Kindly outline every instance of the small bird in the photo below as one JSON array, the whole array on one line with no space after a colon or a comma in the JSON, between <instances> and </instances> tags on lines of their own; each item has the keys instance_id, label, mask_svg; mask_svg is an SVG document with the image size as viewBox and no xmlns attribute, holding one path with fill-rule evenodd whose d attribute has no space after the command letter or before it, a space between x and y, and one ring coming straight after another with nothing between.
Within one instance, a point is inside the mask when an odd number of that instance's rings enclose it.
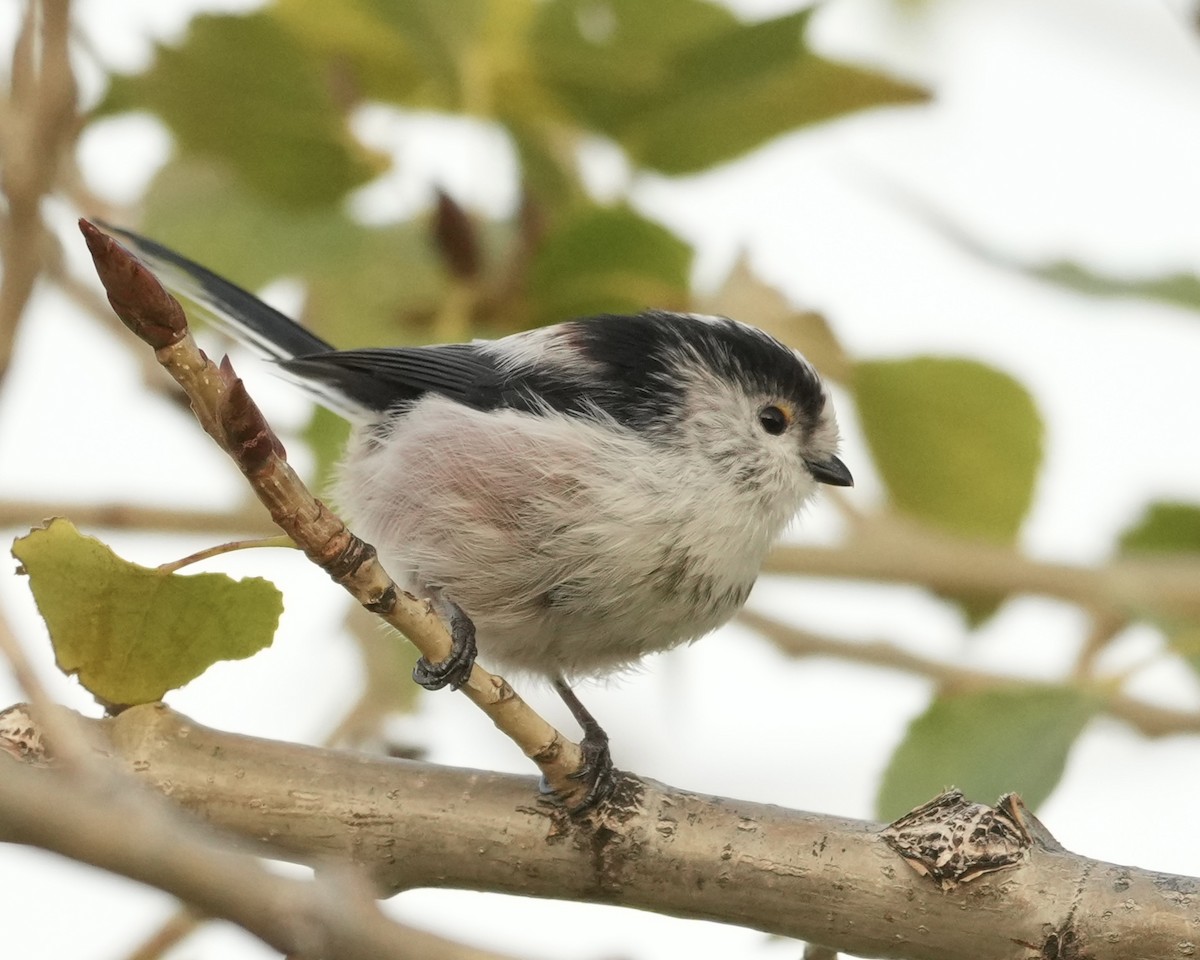
<instances>
[{"instance_id":1,"label":"small bird","mask_svg":"<svg viewBox=\"0 0 1200 960\"><path fill-rule=\"evenodd\" d=\"M108 226L171 287L198 304L355 427L335 482L333 498L356 533L375 546L386 569L402 588L432 601L452 627L453 653L442 663L418 662L413 679L431 689L464 683L478 649L489 666L550 680L584 730L582 777L590 788L581 809L602 800L614 780L607 735L571 690L571 682L628 668L646 655L699 639L730 619L747 599L768 550L820 484L851 486L852 475L837 455L839 436L834 410L817 373L802 356L762 331L727 318L657 311L586 317L497 339L429 346L339 350L244 290L153 240Z\"/></svg>"}]
</instances>

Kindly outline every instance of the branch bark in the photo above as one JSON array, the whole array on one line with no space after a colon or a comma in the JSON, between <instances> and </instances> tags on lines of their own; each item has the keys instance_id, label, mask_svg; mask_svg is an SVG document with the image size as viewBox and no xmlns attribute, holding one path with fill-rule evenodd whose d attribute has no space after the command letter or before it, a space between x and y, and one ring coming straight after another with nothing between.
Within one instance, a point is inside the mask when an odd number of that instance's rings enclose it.
<instances>
[{"instance_id":1,"label":"branch bark","mask_svg":"<svg viewBox=\"0 0 1200 960\"><path fill-rule=\"evenodd\" d=\"M146 802L153 799L113 778L80 778L57 770L32 768L0 755L0 839L35 846L129 877L175 895L204 914L232 921L288 956L309 958L336 957L340 960L512 960L496 953L469 948L426 932L392 922L379 911L362 881L345 872L316 882L279 876L266 870L256 858L234 850L166 804Z\"/></svg>"},{"instance_id":2,"label":"branch bark","mask_svg":"<svg viewBox=\"0 0 1200 960\"><path fill-rule=\"evenodd\" d=\"M1135 956L1184 960L1200 941L1200 880L1099 862L1061 850L1033 821L1016 863L945 890L907 865L874 824L689 793L647 780L629 778L625 805L597 827L572 822L561 808L540 798L533 778L440 767L241 737L202 727L160 705L145 705L108 720L91 721L127 770L212 826L233 835L242 850L318 867L350 862L364 869L381 890L452 887L625 905L677 916L735 923L868 956L945 960L1034 960L1048 956L1122 960ZM55 847L53 824L34 837L17 822L0 789L0 838ZM932 828L918 838L933 847L939 831ZM101 856L89 860L113 869ZM44 809L30 816L43 824Z\"/></svg>"}]
</instances>

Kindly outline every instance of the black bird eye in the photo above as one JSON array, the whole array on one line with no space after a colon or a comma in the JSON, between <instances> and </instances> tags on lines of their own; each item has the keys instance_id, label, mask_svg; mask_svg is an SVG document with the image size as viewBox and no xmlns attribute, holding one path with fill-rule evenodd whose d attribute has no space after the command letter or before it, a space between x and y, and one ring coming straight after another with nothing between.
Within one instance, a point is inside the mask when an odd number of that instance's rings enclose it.
<instances>
[{"instance_id":1,"label":"black bird eye","mask_svg":"<svg viewBox=\"0 0 1200 960\"><path fill-rule=\"evenodd\" d=\"M760 424L767 433L773 435L780 435L786 430L790 422L787 414L778 406L771 405L763 408L758 415Z\"/></svg>"}]
</instances>

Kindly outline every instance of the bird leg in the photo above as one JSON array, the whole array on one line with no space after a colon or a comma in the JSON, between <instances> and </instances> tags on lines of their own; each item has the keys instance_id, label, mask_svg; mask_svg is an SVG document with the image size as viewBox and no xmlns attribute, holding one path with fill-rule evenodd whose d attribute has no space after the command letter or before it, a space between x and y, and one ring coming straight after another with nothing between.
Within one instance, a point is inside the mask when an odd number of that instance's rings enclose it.
<instances>
[{"instance_id":1,"label":"bird leg","mask_svg":"<svg viewBox=\"0 0 1200 960\"><path fill-rule=\"evenodd\" d=\"M448 686L456 690L466 682L471 672L477 653L474 624L464 611L454 602L439 592L435 592L430 600L449 627L452 641L450 654L444 659L432 664L423 656L419 659L413 669L412 676L414 681L428 690L437 690Z\"/></svg>"},{"instance_id":2,"label":"bird leg","mask_svg":"<svg viewBox=\"0 0 1200 960\"><path fill-rule=\"evenodd\" d=\"M580 745L583 757L581 765L570 777L587 783L588 790L582 802L571 809L571 814L578 814L595 806L609 797L616 784L615 769L611 759L608 735L582 703L563 678L559 677L554 680L554 687L582 729L584 735Z\"/></svg>"}]
</instances>

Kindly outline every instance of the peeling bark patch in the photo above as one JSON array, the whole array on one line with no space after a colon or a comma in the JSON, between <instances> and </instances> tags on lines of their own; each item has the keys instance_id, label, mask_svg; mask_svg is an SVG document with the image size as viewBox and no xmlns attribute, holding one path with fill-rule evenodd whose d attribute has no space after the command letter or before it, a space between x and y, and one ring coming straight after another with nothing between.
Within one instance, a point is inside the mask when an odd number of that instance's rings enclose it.
<instances>
[{"instance_id":1,"label":"peeling bark patch","mask_svg":"<svg viewBox=\"0 0 1200 960\"><path fill-rule=\"evenodd\" d=\"M1171 874L1155 874L1152 878L1153 885L1171 901L1187 905L1192 902L1192 898L1200 895L1200 885L1194 878Z\"/></svg>"},{"instance_id":2,"label":"peeling bark patch","mask_svg":"<svg viewBox=\"0 0 1200 960\"><path fill-rule=\"evenodd\" d=\"M761 858L740 857L740 862L752 864L755 869L773 874L777 876L794 878L806 876L809 872L806 868L790 863Z\"/></svg>"},{"instance_id":3,"label":"peeling bark patch","mask_svg":"<svg viewBox=\"0 0 1200 960\"><path fill-rule=\"evenodd\" d=\"M1073 928L1068 922L1063 928L1050 932L1039 945L1022 940L1013 940L1016 944L1036 952L1030 960L1091 960L1095 955L1084 951Z\"/></svg>"},{"instance_id":4,"label":"peeling bark patch","mask_svg":"<svg viewBox=\"0 0 1200 960\"><path fill-rule=\"evenodd\" d=\"M18 760L29 763L46 763L51 759L48 747L42 736L40 727L25 704L16 704L0 712L0 750Z\"/></svg>"},{"instance_id":5,"label":"peeling bark patch","mask_svg":"<svg viewBox=\"0 0 1200 960\"><path fill-rule=\"evenodd\" d=\"M1051 933L1042 944L1040 956L1041 960L1087 960L1092 955L1084 952L1073 929L1068 927L1062 930Z\"/></svg>"},{"instance_id":6,"label":"peeling bark patch","mask_svg":"<svg viewBox=\"0 0 1200 960\"><path fill-rule=\"evenodd\" d=\"M596 808L590 810L579 817L573 817L560 805L561 814L555 820L555 832L561 836L568 835L579 848L590 851L593 870L594 888L602 897L614 897L624 889L624 878L631 864L639 860L645 840L627 831L624 826L632 819L645 816L646 812L641 806L646 787L639 778L616 770L617 779L611 796Z\"/></svg>"},{"instance_id":7,"label":"peeling bark patch","mask_svg":"<svg viewBox=\"0 0 1200 960\"><path fill-rule=\"evenodd\" d=\"M1075 942L1074 934L1068 930L1061 935L1056 932L1049 935L1042 946L1041 957L1045 960L1066 960L1067 956L1074 953L1072 948Z\"/></svg>"},{"instance_id":8,"label":"peeling bark patch","mask_svg":"<svg viewBox=\"0 0 1200 960\"><path fill-rule=\"evenodd\" d=\"M959 791L949 791L906 814L880 832L881 837L919 874L930 877L946 891L985 874L1016 866L1026 859L1032 840L1023 824L1003 810L968 801Z\"/></svg>"}]
</instances>

